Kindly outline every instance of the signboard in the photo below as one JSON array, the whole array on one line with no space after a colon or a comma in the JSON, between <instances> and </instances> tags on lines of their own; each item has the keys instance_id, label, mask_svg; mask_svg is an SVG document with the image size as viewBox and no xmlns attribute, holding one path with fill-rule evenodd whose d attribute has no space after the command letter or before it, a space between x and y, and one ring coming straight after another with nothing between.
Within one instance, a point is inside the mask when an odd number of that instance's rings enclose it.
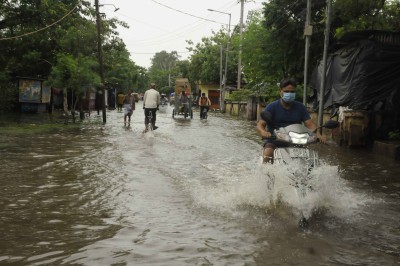
<instances>
[{"instance_id":1,"label":"signboard","mask_svg":"<svg viewBox=\"0 0 400 266\"><path fill-rule=\"evenodd\" d=\"M41 103L41 83L43 83L39 80L25 79L20 79L19 82L19 100L20 102Z\"/></svg>"}]
</instances>

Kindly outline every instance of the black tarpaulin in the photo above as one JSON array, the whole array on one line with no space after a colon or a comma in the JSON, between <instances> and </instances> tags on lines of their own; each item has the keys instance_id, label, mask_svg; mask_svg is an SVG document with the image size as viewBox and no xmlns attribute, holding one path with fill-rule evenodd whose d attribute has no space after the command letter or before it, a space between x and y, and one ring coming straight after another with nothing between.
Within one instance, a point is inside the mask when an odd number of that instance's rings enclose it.
<instances>
[{"instance_id":1,"label":"black tarpaulin","mask_svg":"<svg viewBox=\"0 0 400 266\"><path fill-rule=\"evenodd\" d=\"M370 40L359 40L335 51L328 56L326 83L324 99L324 109L330 108L336 109L340 106L345 106L352 109L377 111L381 110L390 111L400 111L400 45L390 44L383 44ZM319 93L321 89L321 81L322 63L313 71L310 86L314 91L314 108L318 110L319 102Z\"/></svg>"}]
</instances>

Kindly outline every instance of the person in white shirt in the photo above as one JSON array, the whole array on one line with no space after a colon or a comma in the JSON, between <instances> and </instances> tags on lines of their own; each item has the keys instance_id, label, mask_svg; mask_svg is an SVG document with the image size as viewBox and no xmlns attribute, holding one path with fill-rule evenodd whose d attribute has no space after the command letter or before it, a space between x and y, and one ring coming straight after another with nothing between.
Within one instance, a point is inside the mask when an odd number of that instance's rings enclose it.
<instances>
[{"instance_id":1,"label":"person in white shirt","mask_svg":"<svg viewBox=\"0 0 400 266\"><path fill-rule=\"evenodd\" d=\"M149 131L148 130L148 126L149 122L153 123L152 124L153 130L156 130L158 128L155 124L156 120L156 113L160 104L160 93L156 90L156 86L154 82L150 84L150 89L146 90L143 100L143 106L145 117L145 132ZM153 121L149 121L148 115L149 117L150 111L152 115L152 120Z\"/></svg>"}]
</instances>

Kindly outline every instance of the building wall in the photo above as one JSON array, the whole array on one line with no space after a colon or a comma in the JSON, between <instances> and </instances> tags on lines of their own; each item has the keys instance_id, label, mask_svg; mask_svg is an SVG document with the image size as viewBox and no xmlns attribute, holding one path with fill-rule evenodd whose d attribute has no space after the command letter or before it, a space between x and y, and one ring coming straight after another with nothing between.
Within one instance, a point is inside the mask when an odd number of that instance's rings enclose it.
<instances>
[{"instance_id":1,"label":"building wall","mask_svg":"<svg viewBox=\"0 0 400 266\"><path fill-rule=\"evenodd\" d=\"M211 110L219 110L220 108L220 91L218 86L217 88L215 84L198 84L199 94L199 98L201 95L201 93L205 93L206 96L209 97L209 98L211 102Z\"/></svg>"}]
</instances>

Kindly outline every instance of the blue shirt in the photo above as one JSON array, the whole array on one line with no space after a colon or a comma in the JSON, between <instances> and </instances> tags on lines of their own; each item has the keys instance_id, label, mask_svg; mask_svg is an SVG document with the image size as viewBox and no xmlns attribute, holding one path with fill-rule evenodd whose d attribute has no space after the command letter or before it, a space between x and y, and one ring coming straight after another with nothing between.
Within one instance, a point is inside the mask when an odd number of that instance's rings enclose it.
<instances>
[{"instance_id":1,"label":"blue shirt","mask_svg":"<svg viewBox=\"0 0 400 266\"><path fill-rule=\"evenodd\" d=\"M272 116L272 121L267 123L269 131L273 133L273 130L281 127L285 127L292 124L300 124L305 121L312 119L311 118L305 106L301 103L295 100L291 105L289 109L285 109L280 102L280 99L267 105L264 110L266 110L270 112Z\"/></svg>"}]
</instances>

